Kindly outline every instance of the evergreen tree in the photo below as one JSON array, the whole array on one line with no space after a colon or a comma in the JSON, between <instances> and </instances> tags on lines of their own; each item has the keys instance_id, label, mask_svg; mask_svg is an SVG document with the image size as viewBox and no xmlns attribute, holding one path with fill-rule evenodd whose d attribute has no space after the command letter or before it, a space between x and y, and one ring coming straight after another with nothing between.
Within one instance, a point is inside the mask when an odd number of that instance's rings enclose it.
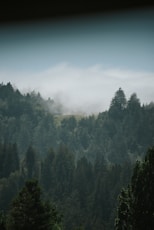
<instances>
[{"instance_id":1,"label":"evergreen tree","mask_svg":"<svg viewBox=\"0 0 154 230\"><path fill-rule=\"evenodd\" d=\"M145 230L146 229L150 230L154 229L154 147L150 149L149 149L146 156L144 161L142 163L138 163L137 167L132 179L132 207L133 205L132 214L132 220L134 228L135 229Z\"/></svg>"},{"instance_id":2,"label":"evergreen tree","mask_svg":"<svg viewBox=\"0 0 154 230\"><path fill-rule=\"evenodd\" d=\"M111 104L109 110L109 115L114 118L117 119L119 119L123 117L123 112L126 107L127 103L126 98L124 92L120 87L119 89L115 94L114 98L112 99Z\"/></svg>"},{"instance_id":3,"label":"evergreen tree","mask_svg":"<svg viewBox=\"0 0 154 230\"><path fill-rule=\"evenodd\" d=\"M119 203L118 212L118 216L115 221L115 229L118 230L132 230L131 215L131 208L130 203L131 205L131 198L130 189L129 187L126 189L123 188L121 191L121 193L119 197Z\"/></svg>"},{"instance_id":4,"label":"evergreen tree","mask_svg":"<svg viewBox=\"0 0 154 230\"><path fill-rule=\"evenodd\" d=\"M6 177L10 177L9 176L11 173L19 170L19 158L16 144L10 144L4 143L6 144L0 145L0 178Z\"/></svg>"},{"instance_id":5,"label":"evergreen tree","mask_svg":"<svg viewBox=\"0 0 154 230\"><path fill-rule=\"evenodd\" d=\"M49 190L53 188L54 181L54 177L53 162L55 157L55 153L53 149L51 147L50 150L49 150L47 155L42 164L41 177L41 182L43 186L43 187L48 194Z\"/></svg>"},{"instance_id":6,"label":"evergreen tree","mask_svg":"<svg viewBox=\"0 0 154 230\"><path fill-rule=\"evenodd\" d=\"M34 176L36 164L36 154L32 146L29 146L28 151L27 149L25 160L27 171L27 177L30 179Z\"/></svg>"},{"instance_id":7,"label":"evergreen tree","mask_svg":"<svg viewBox=\"0 0 154 230\"><path fill-rule=\"evenodd\" d=\"M73 155L66 146L61 144L59 147L59 150L58 148L57 153L54 159L53 165L54 183L54 193L58 199L59 200L63 199L64 197L69 195L71 193L73 180L74 168L74 157Z\"/></svg>"},{"instance_id":8,"label":"evergreen tree","mask_svg":"<svg viewBox=\"0 0 154 230\"><path fill-rule=\"evenodd\" d=\"M143 162L137 162L135 167L130 186L129 185L127 189L123 189L119 197L119 204L117 217L115 221L115 229L118 230L143 230L147 229L150 230L154 229L154 195L153 197L154 191L154 147L149 149Z\"/></svg>"},{"instance_id":9,"label":"evergreen tree","mask_svg":"<svg viewBox=\"0 0 154 230\"><path fill-rule=\"evenodd\" d=\"M60 218L56 210L47 203L44 203L41 199L41 191L37 181L35 180L30 180L25 183L25 185L14 200L13 200L11 209L7 218L7 221L6 226L7 230L42 230L54 229L54 225L59 224L60 220Z\"/></svg>"},{"instance_id":10,"label":"evergreen tree","mask_svg":"<svg viewBox=\"0 0 154 230\"><path fill-rule=\"evenodd\" d=\"M6 214L5 216L4 212L1 211L0 214L0 229L2 230L6 230L6 225L5 227L6 221Z\"/></svg>"}]
</instances>

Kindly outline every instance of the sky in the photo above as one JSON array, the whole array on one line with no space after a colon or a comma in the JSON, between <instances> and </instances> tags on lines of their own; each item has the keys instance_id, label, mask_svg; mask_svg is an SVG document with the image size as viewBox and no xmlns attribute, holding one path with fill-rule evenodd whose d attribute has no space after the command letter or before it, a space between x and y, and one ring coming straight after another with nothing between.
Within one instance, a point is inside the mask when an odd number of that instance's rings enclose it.
<instances>
[{"instance_id":1,"label":"sky","mask_svg":"<svg viewBox=\"0 0 154 230\"><path fill-rule=\"evenodd\" d=\"M22 23L5 25L0 25L0 82L6 83L10 82L22 92L33 91L40 92L43 97L47 99L49 97L64 104L67 109L70 113L81 112L88 114L96 113L104 111L108 109L116 91L121 87L125 93L128 100L130 95L135 92L143 105L154 100L154 9L141 9L109 14L99 14L88 16L73 17L61 20L47 20L28 23Z\"/></svg>"}]
</instances>

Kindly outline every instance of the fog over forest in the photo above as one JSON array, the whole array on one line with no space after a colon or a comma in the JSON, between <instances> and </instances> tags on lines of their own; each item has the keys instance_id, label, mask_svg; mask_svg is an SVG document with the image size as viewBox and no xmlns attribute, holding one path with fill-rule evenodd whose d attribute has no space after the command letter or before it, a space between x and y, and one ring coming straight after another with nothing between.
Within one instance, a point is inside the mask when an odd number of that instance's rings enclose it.
<instances>
[{"instance_id":1,"label":"fog over forest","mask_svg":"<svg viewBox=\"0 0 154 230\"><path fill-rule=\"evenodd\" d=\"M8 22L0 23L0 230L17 230L21 229L46 230L154 230L154 104L154 8L150 7L119 10L105 12L105 7L101 13L79 14L66 16L72 5L74 10L83 9L84 3L77 2L67 5L66 1L60 2L52 2L51 8L46 4L30 4L29 9L27 1L22 7L13 1L12 6L7 3L6 10L1 9L0 19L4 18ZM55 14L50 18L33 20L35 13L41 15L48 8L49 15ZM92 3L88 2L86 9L94 8L100 0ZM118 7L117 0L114 4L103 1L104 6ZM66 14L63 18L56 15L56 9L61 15L61 7ZM129 7L133 4L137 6L135 1L128 3ZM30 20L24 20L24 12ZM125 5L129 1L125 1L119 5ZM7 19L14 17L13 22ZM22 20L17 21L19 15Z\"/></svg>"},{"instance_id":2,"label":"fog over forest","mask_svg":"<svg viewBox=\"0 0 154 230\"><path fill-rule=\"evenodd\" d=\"M78 113L80 112L88 114L96 113L104 111L109 108L111 99L115 91L120 87L124 90L127 97L134 92L136 92L142 103L146 104L153 100L154 96L154 68L153 64L154 56L154 34L153 30L154 22L153 9L142 10L134 10L117 14L98 15L86 17L76 17L60 21L40 21L33 23L13 24L5 26L0 26L0 82L6 83L10 82L22 92L33 91L40 92L43 97L47 99L49 97L61 103L65 106L65 113Z\"/></svg>"},{"instance_id":3,"label":"fog over forest","mask_svg":"<svg viewBox=\"0 0 154 230\"><path fill-rule=\"evenodd\" d=\"M19 74L14 75L14 85L16 86L24 93L35 90L36 92L40 92L42 96L46 99L49 97L55 101L63 105L65 108L64 113L84 113L88 114L102 112L109 108L110 101L115 92L119 87L123 88L128 98L135 91L139 97L144 104L151 102L154 96L154 74L149 72L138 72L126 70L114 69L103 69L102 66L97 65L88 68L84 68L72 66L66 63L64 63L51 68L46 71L36 74L28 74L23 77Z\"/></svg>"}]
</instances>

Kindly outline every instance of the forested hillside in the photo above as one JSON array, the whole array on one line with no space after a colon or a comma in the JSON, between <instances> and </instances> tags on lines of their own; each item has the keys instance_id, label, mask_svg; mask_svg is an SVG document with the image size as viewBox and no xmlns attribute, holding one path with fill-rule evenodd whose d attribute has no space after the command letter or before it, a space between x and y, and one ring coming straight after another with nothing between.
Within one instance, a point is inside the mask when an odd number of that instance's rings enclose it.
<instances>
[{"instance_id":1,"label":"forested hillside","mask_svg":"<svg viewBox=\"0 0 154 230\"><path fill-rule=\"evenodd\" d=\"M124 92L121 88L116 92L112 100L108 111L102 112L97 115L85 116L78 118L75 116L63 116L63 110L62 105L57 104L49 98L48 100L44 100L39 93L32 92L23 95L9 83L6 85L0 84L0 143L16 143L20 155L25 154L27 149L31 144L41 156L45 156L50 147L57 148L62 143L68 147L74 154L76 159L84 156L93 162L98 154L104 157L107 162L118 163L122 163L129 160L134 160L139 156L143 156L147 148L152 145L154 136L154 104L142 105L134 92L127 101Z\"/></svg>"},{"instance_id":2,"label":"forested hillside","mask_svg":"<svg viewBox=\"0 0 154 230\"><path fill-rule=\"evenodd\" d=\"M129 183L134 165L136 160L142 160L149 146L154 145L154 103L142 105L134 92L127 101L124 91L119 87L111 101L109 109L96 115L86 116L64 116L63 111L63 106L53 101L52 99L44 100L39 93L31 92L26 94L22 94L9 83L7 85L1 84L0 87L0 210L7 214L12 200L24 185L26 180L34 178L38 180L43 190L44 198L49 200L56 205L59 212L63 214L63 228L73 230L81 229L88 230L97 230L95 229L112 230L114 227L114 219L116 214L117 198L121 188Z\"/></svg>"}]
</instances>

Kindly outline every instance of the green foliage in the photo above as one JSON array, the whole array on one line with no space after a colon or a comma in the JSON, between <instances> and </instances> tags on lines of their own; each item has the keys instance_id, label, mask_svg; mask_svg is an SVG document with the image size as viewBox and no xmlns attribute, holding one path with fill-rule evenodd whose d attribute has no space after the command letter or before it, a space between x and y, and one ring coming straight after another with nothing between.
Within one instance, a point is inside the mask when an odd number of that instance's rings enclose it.
<instances>
[{"instance_id":1,"label":"green foliage","mask_svg":"<svg viewBox=\"0 0 154 230\"><path fill-rule=\"evenodd\" d=\"M2 230L6 230L6 214L5 216L4 212L1 211L0 214L0 229Z\"/></svg>"},{"instance_id":2,"label":"green foliage","mask_svg":"<svg viewBox=\"0 0 154 230\"><path fill-rule=\"evenodd\" d=\"M46 230L51 229L54 225L59 223L60 219L55 209L56 208L50 207L49 203L44 203L41 199L41 191L37 181L27 181L22 189L14 200L13 200L11 209L8 215L6 226L7 226L7 230L22 230L20 229L26 230L30 229L39 230Z\"/></svg>"},{"instance_id":3,"label":"green foliage","mask_svg":"<svg viewBox=\"0 0 154 230\"><path fill-rule=\"evenodd\" d=\"M131 194L130 187L126 188L128 189L122 189L119 197L119 203L118 212L118 216L115 220L115 229L118 230L126 230L130 229L130 230L132 229L131 214L132 214L131 211Z\"/></svg>"},{"instance_id":4,"label":"green foliage","mask_svg":"<svg viewBox=\"0 0 154 230\"><path fill-rule=\"evenodd\" d=\"M55 182L54 185L54 189L53 187L54 193L55 193L58 200L63 200L64 197L69 196L70 193L72 189L73 176L74 172L74 157L67 147L63 145L60 145L57 151L57 153L53 162L53 166L54 174L53 172Z\"/></svg>"},{"instance_id":5,"label":"green foliage","mask_svg":"<svg viewBox=\"0 0 154 230\"><path fill-rule=\"evenodd\" d=\"M31 147L33 146L29 146L29 147L26 153L25 159L25 163L27 170L27 178L29 179L33 177L34 177L35 168L36 162L36 154L33 148Z\"/></svg>"},{"instance_id":6,"label":"green foliage","mask_svg":"<svg viewBox=\"0 0 154 230\"><path fill-rule=\"evenodd\" d=\"M7 213L12 199L17 195L27 179L34 178L39 180L44 192L44 196L55 203L62 212L64 216L64 229L72 229L81 228L91 230L101 229L108 230L113 230L114 215L117 202L117 198L122 186L126 186L130 181L133 165L136 159L141 160L147 148L152 145L154 138L154 104L142 105L134 92L127 101L124 91L121 88L116 92L111 102L109 110L94 116L64 116L62 113L62 106L50 99L44 100L39 93L31 92L23 95L9 83L5 85L0 84L0 210ZM150 208L152 202L148 202L149 206L132 198L132 192L138 196L141 202L144 193L145 200L149 199L147 194L153 189L149 179L149 186L143 186L148 182L145 176L152 172L144 169L149 166L149 157L146 162L144 162L144 166L139 162L136 167L132 179L131 186L123 191L119 201L120 202L119 215L123 216L125 223L123 224L117 219L117 225L126 226L134 212L128 217L126 213L131 210L132 204L142 210L146 207ZM135 211L134 222L139 219L140 213ZM56 229L62 228L58 223L53 227Z\"/></svg>"},{"instance_id":7,"label":"green foliage","mask_svg":"<svg viewBox=\"0 0 154 230\"><path fill-rule=\"evenodd\" d=\"M46 193L50 192L50 189L54 187L54 175L53 162L55 157L55 153L53 149L51 147L50 149L47 154L47 155L42 163L41 174L41 182L45 191L46 191Z\"/></svg>"},{"instance_id":8,"label":"green foliage","mask_svg":"<svg viewBox=\"0 0 154 230\"><path fill-rule=\"evenodd\" d=\"M6 85L0 84L0 143L16 143L18 149L19 155L24 155L30 145L31 145L39 152L41 156L45 155L50 147L58 148L60 142L69 147L69 149L74 152L75 158L76 161L85 155L90 161L94 162L96 156L95 152L99 149L104 158L108 161L112 163L122 164L126 161L130 160L135 161L139 155L142 157L147 148L153 143L154 134L154 107L152 103L149 105L141 106L140 102L135 93L133 93L127 102L124 91L120 88L117 91L111 102L109 110L101 113L96 116L83 117L57 115L56 104L52 99L44 100L39 93L32 92L25 95L22 95L18 90L14 89L10 83ZM58 123L56 121L60 119Z\"/></svg>"},{"instance_id":9,"label":"green foliage","mask_svg":"<svg viewBox=\"0 0 154 230\"><path fill-rule=\"evenodd\" d=\"M135 230L142 229L144 230L148 228L148 230L152 230L154 226L154 196L153 198L154 190L154 147L149 149L143 162L137 162L135 167L134 170L131 183L128 187L127 189L122 189L121 193L119 197L119 205L118 210L117 217L115 221L115 229L118 230L130 229Z\"/></svg>"},{"instance_id":10,"label":"green foliage","mask_svg":"<svg viewBox=\"0 0 154 230\"><path fill-rule=\"evenodd\" d=\"M115 93L115 97L112 99L111 104L109 110L109 115L114 118L117 119L122 119L124 114L124 111L126 107L127 103L126 98L124 92L120 87L119 90Z\"/></svg>"},{"instance_id":11,"label":"green foliage","mask_svg":"<svg viewBox=\"0 0 154 230\"><path fill-rule=\"evenodd\" d=\"M10 145L4 144L0 144L0 178L7 177L13 172L18 171L19 169L19 158L16 144L8 144Z\"/></svg>"}]
</instances>

